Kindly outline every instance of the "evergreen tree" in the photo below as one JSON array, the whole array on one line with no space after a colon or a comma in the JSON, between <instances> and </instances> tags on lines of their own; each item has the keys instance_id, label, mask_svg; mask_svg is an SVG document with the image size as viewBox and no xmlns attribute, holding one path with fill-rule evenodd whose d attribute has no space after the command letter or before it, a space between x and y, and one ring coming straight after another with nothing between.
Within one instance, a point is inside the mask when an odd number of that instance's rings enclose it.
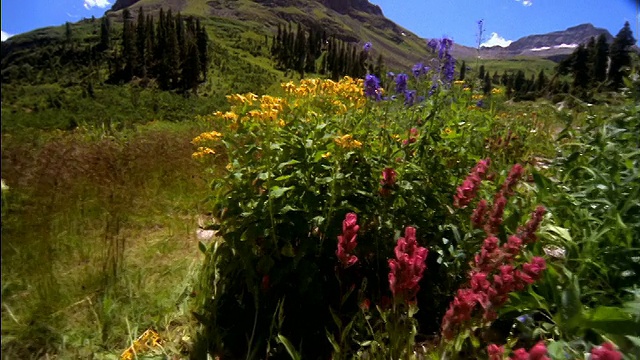
<instances>
[{"instance_id":1,"label":"evergreen tree","mask_svg":"<svg viewBox=\"0 0 640 360\"><path fill-rule=\"evenodd\" d=\"M485 73L485 69L484 65L480 65L479 70L478 78L480 79L484 79Z\"/></svg>"},{"instance_id":2,"label":"evergreen tree","mask_svg":"<svg viewBox=\"0 0 640 360\"><path fill-rule=\"evenodd\" d=\"M466 61L463 60L460 70L459 80L461 81L465 80L466 70Z\"/></svg>"},{"instance_id":3,"label":"evergreen tree","mask_svg":"<svg viewBox=\"0 0 640 360\"><path fill-rule=\"evenodd\" d=\"M305 68L305 62L307 53L306 48L306 44L307 42L304 30L300 24L298 24L297 34L296 34L294 51L293 53L295 58L294 69L299 72L301 78L304 78Z\"/></svg>"},{"instance_id":4,"label":"evergreen tree","mask_svg":"<svg viewBox=\"0 0 640 360\"><path fill-rule=\"evenodd\" d=\"M135 44L136 44L134 27L132 23L130 13L127 7L122 12L123 18L122 52L124 60L125 66L123 74L123 80L126 82L130 81L134 75L134 72L137 67L137 53Z\"/></svg>"},{"instance_id":5,"label":"evergreen tree","mask_svg":"<svg viewBox=\"0 0 640 360\"><path fill-rule=\"evenodd\" d=\"M191 89L195 92L197 88L199 75L201 71L197 44L190 36L185 45L186 49L186 57L182 64L182 72L181 74L183 89L186 92Z\"/></svg>"},{"instance_id":6,"label":"evergreen tree","mask_svg":"<svg viewBox=\"0 0 640 360\"><path fill-rule=\"evenodd\" d=\"M316 73L316 58L317 58L315 50L316 42L316 36L313 30L309 30L308 42L306 48L307 52L306 57L306 62L305 71L309 73Z\"/></svg>"},{"instance_id":7,"label":"evergreen tree","mask_svg":"<svg viewBox=\"0 0 640 360\"><path fill-rule=\"evenodd\" d=\"M490 76L488 72L486 72L483 81L483 91L484 95L488 95L490 94L492 89L492 85Z\"/></svg>"},{"instance_id":8,"label":"evergreen tree","mask_svg":"<svg viewBox=\"0 0 640 360\"><path fill-rule=\"evenodd\" d=\"M574 54L572 66L573 78L573 89L575 93L580 95L584 93L588 86L590 82L588 61L589 55L587 48L582 44L575 50Z\"/></svg>"},{"instance_id":9,"label":"evergreen tree","mask_svg":"<svg viewBox=\"0 0 640 360\"><path fill-rule=\"evenodd\" d=\"M65 25L65 36L66 44L70 46L72 45L73 38L72 34L73 36L71 25L69 22L66 22Z\"/></svg>"},{"instance_id":10,"label":"evergreen tree","mask_svg":"<svg viewBox=\"0 0 640 360\"><path fill-rule=\"evenodd\" d=\"M542 92L545 88L547 85L548 81L543 69L541 69L537 77L536 86L536 88L538 92Z\"/></svg>"},{"instance_id":11,"label":"evergreen tree","mask_svg":"<svg viewBox=\"0 0 640 360\"><path fill-rule=\"evenodd\" d=\"M177 37L177 33L176 24L172 15L171 9L169 9L166 16L166 25L167 39L166 54L165 56L169 78L171 82L171 88L177 88L179 84L180 56L180 49Z\"/></svg>"},{"instance_id":12,"label":"evergreen tree","mask_svg":"<svg viewBox=\"0 0 640 360\"><path fill-rule=\"evenodd\" d=\"M591 61L592 65L591 70L591 78L594 83L603 83L606 79L607 67L608 61L609 45L605 35L601 34L597 39L594 51L591 55L592 59Z\"/></svg>"},{"instance_id":13,"label":"evergreen tree","mask_svg":"<svg viewBox=\"0 0 640 360\"><path fill-rule=\"evenodd\" d=\"M513 85L512 87L515 93L514 96L517 98L521 97L527 90L525 87L526 80L524 72L522 70L518 70L513 80Z\"/></svg>"},{"instance_id":14,"label":"evergreen tree","mask_svg":"<svg viewBox=\"0 0 640 360\"><path fill-rule=\"evenodd\" d=\"M148 62L146 50L147 50L147 31L143 7L139 7L138 16L136 27L136 49L138 58L137 63L138 67L135 72L137 76L143 77L143 78L147 76L147 66Z\"/></svg>"},{"instance_id":15,"label":"evergreen tree","mask_svg":"<svg viewBox=\"0 0 640 360\"><path fill-rule=\"evenodd\" d=\"M609 78L611 82L611 87L614 89L618 89L623 83L622 78L628 74L628 69L631 65L631 55L630 57L631 47L637 42L634 38L628 20L616 36L610 48L610 54L611 62L609 72Z\"/></svg>"},{"instance_id":16,"label":"evergreen tree","mask_svg":"<svg viewBox=\"0 0 640 360\"><path fill-rule=\"evenodd\" d=\"M505 71L502 76L500 81L501 85L505 86L507 85L509 80L509 76L507 72Z\"/></svg>"},{"instance_id":17,"label":"evergreen tree","mask_svg":"<svg viewBox=\"0 0 640 360\"><path fill-rule=\"evenodd\" d=\"M197 40L197 47L202 76L206 82L209 65L210 59L208 51L209 43L209 38L207 33L205 27L200 24L199 18L196 22Z\"/></svg>"},{"instance_id":18,"label":"evergreen tree","mask_svg":"<svg viewBox=\"0 0 640 360\"><path fill-rule=\"evenodd\" d=\"M104 51L110 48L110 32L111 28L110 21L108 16L104 16L101 21L99 49L103 51Z\"/></svg>"},{"instance_id":19,"label":"evergreen tree","mask_svg":"<svg viewBox=\"0 0 640 360\"><path fill-rule=\"evenodd\" d=\"M492 80L492 84L499 85L501 80L500 76L497 71L495 71L493 76L492 77L491 82Z\"/></svg>"}]
</instances>

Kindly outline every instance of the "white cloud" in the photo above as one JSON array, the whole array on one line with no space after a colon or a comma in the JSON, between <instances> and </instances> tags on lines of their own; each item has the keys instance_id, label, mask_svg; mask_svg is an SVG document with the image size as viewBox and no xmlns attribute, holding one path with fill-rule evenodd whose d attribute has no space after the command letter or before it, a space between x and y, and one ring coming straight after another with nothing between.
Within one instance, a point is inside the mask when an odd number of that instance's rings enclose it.
<instances>
[{"instance_id":1,"label":"white cloud","mask_svg":"<svg viewBox=\"0 0 640 360\"><path fill-rule=\"evenodd\" d=\"M506 47L510 45L513 41L511 40L507 40L504 38L498 35L498 33L494 32L491 35L490 39L485 42L481 44L481 47L490 47L497 46Z\"/></svg>"},{"instance_id":2,"label":"white cloud","mask_svg":"<svg viewBox=\"0 0 640 360\"><path fill-rule=\"evenodd\" d=\"M13 34L6 33L5 31L1 31L1 41L5 41L9 38L13 36Z\"/></svg>"},{"instance_id":3,"label":"white cloud","mask_svg":"<svg viewBox=\"0 0 640 360\"><path fill-rule=\"evenodd\" d=\"M522 2L522 5L526 7L532 6L533 5L533 1L531 0L514 0L517 2Z\"/></svg>"},{"instance_id":4,"label":"white cloud","mask_svg":"<svg viewBox=\"0 0 640 360\"><path fill-rule=\"evenodd\" d=\"M111 5L108 0L84 0L84 8L88 10L94 7L104 8L110 5Z\"/></svg>"}]
</instances>

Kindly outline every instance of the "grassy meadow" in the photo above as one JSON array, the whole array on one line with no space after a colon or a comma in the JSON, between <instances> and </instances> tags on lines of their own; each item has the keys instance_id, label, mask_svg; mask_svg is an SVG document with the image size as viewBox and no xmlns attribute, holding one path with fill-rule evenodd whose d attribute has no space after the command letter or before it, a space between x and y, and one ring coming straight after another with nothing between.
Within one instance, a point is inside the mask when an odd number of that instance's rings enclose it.
<instances>
[{"instance_id":1,"label":"grassy meadow","mask_svg":"<svg viewBox=\"0 0 640 360\"><path fill-rule=\"evenodd\" d=\"M2 84L2 359L15 359L330 359L635 359L640 355L640 92L636 70L631 71L622 90L597 93L592 104L565 93L561 104L545 99L518 102L508 99L501 85L484 92L475 75L475 65L484 65L488 73L525 70L527 77L554 68L547 60L470 61L467 81L453 81L448 39L437 41L442 53L417 69L393 68L395 77L330 80L274 70L257 24L215 18L206 24L218 37L207 78L194 94L159 91L153 83L137 79L126 85L105 84L106 64L74 70L69 64L52 65L50 70L14 64L2 72L30 77L30 86L15 80ZM88 20L73 26L87 43L96 40L96 24ZM33 59L48 55L57 45L32 52ZM217 232L212 239L200 237L203 230ZM198 3L185 11L200 12L204 5Z\"/></svg>"}]
</instances>

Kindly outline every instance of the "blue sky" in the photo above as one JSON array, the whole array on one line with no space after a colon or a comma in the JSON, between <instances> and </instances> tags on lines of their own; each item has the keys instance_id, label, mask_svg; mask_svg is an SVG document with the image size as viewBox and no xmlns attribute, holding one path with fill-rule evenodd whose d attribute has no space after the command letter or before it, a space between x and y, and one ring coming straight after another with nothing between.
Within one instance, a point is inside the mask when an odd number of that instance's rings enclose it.
<instances>
[{"instance_id":1,"label":"blue sky","mask_svg":"<svg viewBox=\"0 0 640 360\"><path fill-rule=\"evenodd\" d=\"M638 0L403 0L369 0L375 4L380 5L386 17L422 37L429 38L446 35L451 37L458 43L469 46L475 46L477 29L476 21L483 18L485 27L484 40L494 44L507 44L509 40L514 40L527 35L544 33L563 29L583 23L589 22L598 27L606 28L615 36L626 20L630 22L634 35L638 39ZM110 7L114 0L6 0L1 2L2 9L2 38L43 27L63 24L67 21L73 22L93 16L99 17Z\"/></svg>"},{"instance_id":2,"label":"blue sky","mask_svg":"<svg viewBox=\"0 0 640 360\"><path fill-rule=\"evenodd\" d=\"M476 47L477 20L483 19L485 31L484 36L485 43L493 38L493 45L501 43L496 39L516 40L524 36L560 30L584 23L591 23L595 26L607 29L615 36L622 27L625 21L629 21L636 39L638 39L638 0L407 0L403 1L393 0L369 0L381 7L386 17L422 37L431 38L446 35L452 37L455 43Z\"/></svg>"}]
</instances>

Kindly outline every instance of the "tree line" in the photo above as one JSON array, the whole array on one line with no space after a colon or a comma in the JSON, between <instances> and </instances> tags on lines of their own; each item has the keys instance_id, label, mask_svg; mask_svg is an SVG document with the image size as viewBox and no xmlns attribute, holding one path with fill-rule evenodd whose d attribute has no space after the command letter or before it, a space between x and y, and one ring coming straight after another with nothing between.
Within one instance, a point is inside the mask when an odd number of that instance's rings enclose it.
<instances>
[{"instance_id":1,"label":"tree line","mask_svg":"<svg viewBox=\"0 0 640 360\"><path fill-rule=\"evenodd\" d=\"M125 8L122 13L123 27L120 39L121 47L114 49L115 54L109 63L109 82L119 83L131 81L134 77L156 79L160 88L164 90L173 90L177 89L185 91L195 89L199 83L206 80L210 61L208 50L209 40L205 27L201 25L200 20L191 17L183 18L179 12L175 17L170 9L165 13L161 8L157 22L152 15L145 15L141 6L135 22L129 10ZM109 16L104 16L101 21L99 50L104 52L112 49L112 31Z\"/></svg>"},{"instance_id":2,"label":"tree line","mask_svg":"<svg viewBox=\"0 0 640 360\"><path fill-rule=\"evenodd\" d=\"M632 47L636 43L628 22L627 21L610 45L607 41L606 35L602 34L596 38L592 37L587 44L581 44L574 50L572 54L558 64L555 72L550 79L542 69L536 76L532 74L528 79L522 69L514 73L505 71L501 75L496 71L491 75L482 64L479 68L477 76L481 81L483 93L489 94L495 85L501 85L505 87L505 95L516 100L533 100L538 97L570 93L580 98L587 98L594 89L605 89L616 90L623 86L623 79L628 73L632 65ZM465 80L467 67L466 62L462 61L459 80Z\"/></svg>"},{"instance_id":3,"label":"tree line","mask_svg":"<svg viewBox=\"0 0 640 360\"><path fill-rule=\"evenodd\" d=\"M293 29L290 22L286 26L278 25L277 34L272 37L271 54L275 62L275 67L282 70L297 71L303 78L305 73L318 73L336 80L344 76L350 76L356 78L363 78L368 72L376 75L380 78L384 72L384 60L380 54L374 64L369 61L370 50L366 46L359 50L355 44L340 40L333 35L329 36L326 32L313 28L305 29L301 24L297 24L297 29Z\"/></svg>"}]
</instances>

